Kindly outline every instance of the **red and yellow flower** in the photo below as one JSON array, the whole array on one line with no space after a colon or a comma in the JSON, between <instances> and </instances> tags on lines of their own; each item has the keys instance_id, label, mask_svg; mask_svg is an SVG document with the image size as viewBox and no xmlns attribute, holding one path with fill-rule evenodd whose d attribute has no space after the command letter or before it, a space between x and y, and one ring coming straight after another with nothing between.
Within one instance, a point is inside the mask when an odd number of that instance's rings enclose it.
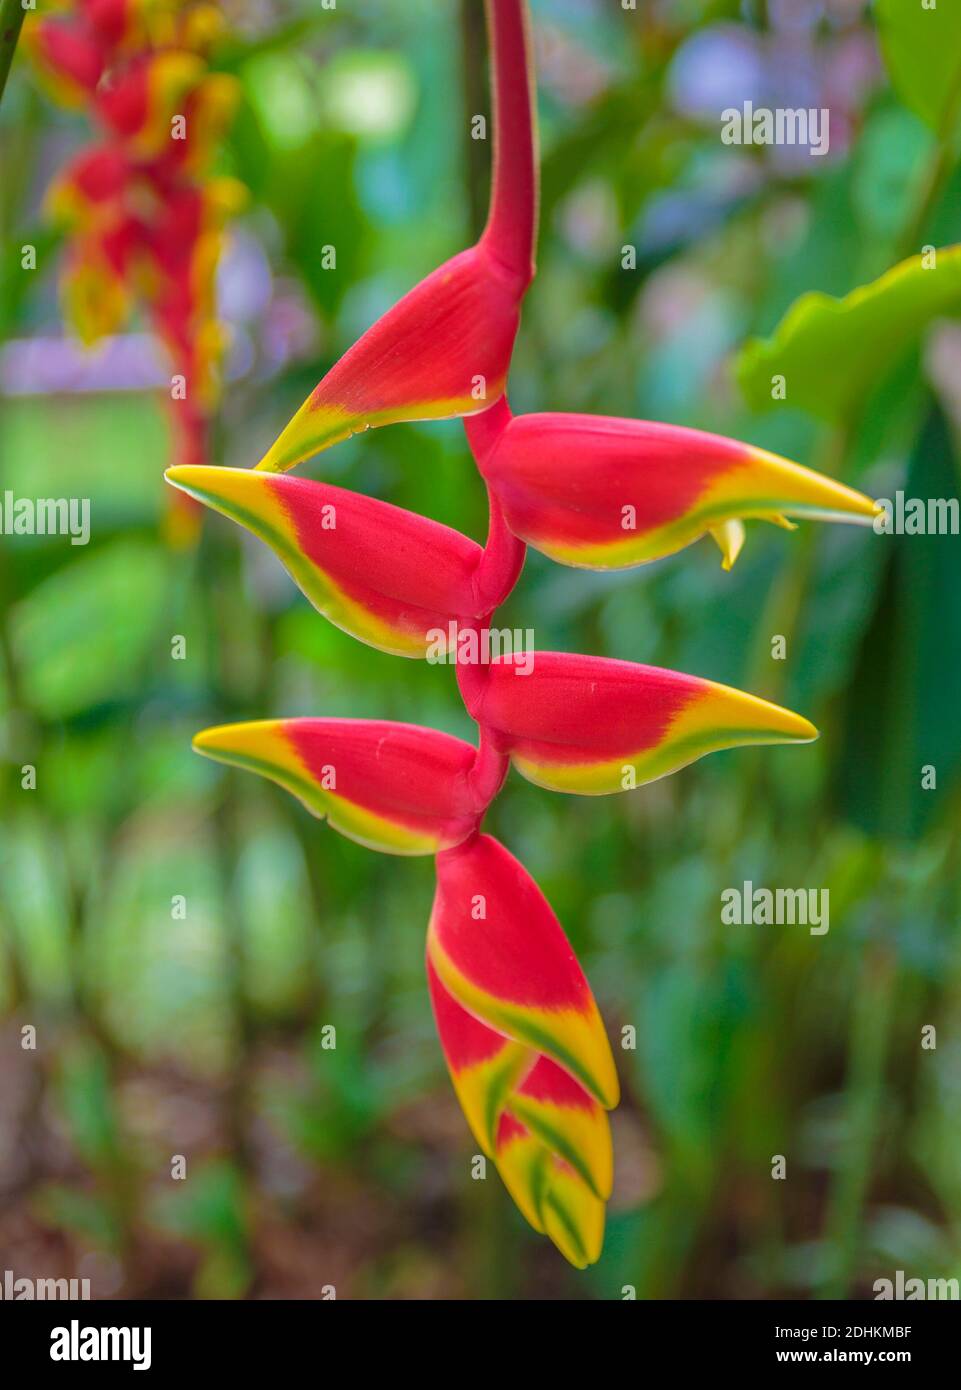
<instances>
[{"instance_id":1,"label":"red and yellow flower","mask_svg":"<svg viewBox=\"0 0 961 1390\"><path fill-rule=\"evenodd\" d=\"M224 243L224 225L243 203L243 189L233 180L211 178L210 162L235 110L240 86L231 75L209 71L208 52L225 27L218 7L185 0L75 0L55 16L28 24L27 39L43 82L59 101L86 109L97 139L56 178L48 191L47 208L65 227L68 239L61 288L65 317L82 342L89 346L122 329L136 306L141 306L167 353L173 375L169 405L178 461L197 464L205 461L209 421L219 394L219 368L227 339L216 317L215 274ZM199 509L180 493L167 527L175 542L195 535Z\"/></svg>"},{"instance_id":2,"label":"red and yellow flower","mask_svg":"<svg viewBox=\"0 0 961 1390\"><path fill-rule=\"evenodd\" d=\"M220 470L191 457L166 474L176 488L238 521L271 546L316 608L345 631L387 652L423 657L438 631L461 628L480 639L520 574L527 543L566 564L605 569L636 565L674 553L707 533L716 538L728 569L741 548L745 518L789 526L791 515L870 520L875 505L852 489L751 446L692 430L643 422L560 415L512 416L504 392L523 296L533 274L537 194L531 67L524 0L487 0L493 39L495 158L489 219L480 241L419 283L333 366L255 470ZM560 924L533 879L480 825L511 764L528 779L554 791L598 795L633 789L724 748L809 741L817 735L809 720L757 697L697 677L600 657L537 651L458 665L458 688L479 732L478 747L414 725L347 719L276 719L216 727L196 736L197 751L273 779L343 834L383 853L436 856L437 888L427 933L428 982L440 1041L467 1123L527 1220L580 1269L598 1259L614 1169L607 1111L618 1103L617 1071L597 1004ZM324 483L282 476L298 462L358 431L399 421L465 415L467 436L489 493L490 527L485 547L428 519ZM186 352L175 327L196 301L191 257L168 262L147 231L145 242L169 291L171 343ZM123 171L92 163L70 194L76 206L100 209ZM172 210L185 219L191 246L216 233L197 202ZM149 121L132 126L149 143Z\"/></svg>"}]
</instances>

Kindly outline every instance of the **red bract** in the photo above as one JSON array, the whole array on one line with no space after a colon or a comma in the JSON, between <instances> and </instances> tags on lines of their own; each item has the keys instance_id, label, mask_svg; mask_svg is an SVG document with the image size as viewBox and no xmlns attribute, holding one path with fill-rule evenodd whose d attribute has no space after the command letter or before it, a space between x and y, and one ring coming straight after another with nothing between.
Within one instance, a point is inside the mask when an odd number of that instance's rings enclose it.
<instances>
[{"instance_id":1,"label":"red bract","mask_svg":"<svg viewBox=\"0 0 961 1390\"><path fill-rule=\"evenodd\" d=\"M618 1081L609 1045L593 996L559 923L534 881L494 838L481 835L437 857L438 885L428 933L428 979L438 1032L458 1098L480 1147L495 1163L521 1210L536 1229L546 1232L572 1263L582 1267L597 1259L603 1233L603 1204L610 1194L613 1172L610 1132L605 1110L618 1103Z\"/></svg>"},{"instance_id":2,"label":"red bract","mask_svg":"<svg viewBox=\"0 0 961 1390\"><path fill-rule=\"evenodd\" d=\"M429 959L426 970L437 1030L457 1097L472 1131L484 1154L493 1160L518 1207L535 1229L549 1235L564 1255L580 1269L598 1259L603 1239L604 1203L610 1193L613 1171L610 1129L604 1108L565 1071L546 1057L486 1026L460 1005L445 989Z\"/></svg>"},{"instance_id":3,"label":"red bract","mask_svg":"<svg viewBox=\"0 0 961 1390\"><path fill-rule=\"evenodd\" d=\"M441 656L448 650L450 635L490 613L512 590L524 557L524 547L503 528L493 514L488 545L483 549L457 531L392 505L321 482L238 469L174 467L165 475L176 487L244 525L269 544L317 610L343 630L381 650L408 657Z\"/></svg>"},{"instance_id":4,"label":"red bract","mask_svg":"<svg viewBox=\"0 0 961 1390\"><path fill-rule=\"evenodd\" d=\"M807 742L818 734L808 720L761 699L707 680L657 668L592 656L537 651L495 659L486 669L461 668L461 685L470 714L527 779L552 790L596 795L632 789L670 773L711 752L742 745Z\"/></svg>"},{"instance_id":5,"label":"red bract","mask_svg":"<svg viewBox=\"0 0 961 1390\"><path fill-rule=\"evenodd\" d=\"M175 50L144 54L136 59L110 83L98 90L94 107L96 116L110 134L123 141L141 158L158 157L169 145L171 118L178 113L190 90L199 84L205 74L205 64L196 55Z\"/></svg>"},{"instance_id":6,"label":"red bract","mask_svg":"<svg viewBox=\"0 0 961 1390\"><path fill-rule=\"evenodd\" d=\"M578 653L494 651L493 612L517 583L528 542L565 563L612 569L668 555L709 531L733 564L748 516L786 525L785 514L868 518L875 507L859 493L756 448L700 432L636 421L559 415L513 418L503 394L522 295L531 277L536 213L533 124L524 6L517 0L490 0L496 97L495 165L490 216L481 241L427 278L368 332L326 376L256 471L187 466L168 470L171 483L239 522L271 545L314 606L346 631L385 650L415 657L454 647L461 696L480 733L477 748L425 728L341 719L268 721L212 729L196 738L198 751L271 777L342 832L385 853L436 853L437 887L427 938L428 980L441 1045L468 1124L526 1218L580 1268L598 1259L613 1168L607 1110L618 1102L618 1076L597 1005L565 934L540 890L520 864L479 826L511 763L528 779L553 790L595 795L633 789L717 750L754 743L798 743L817 737L809 721L769 702L702 678ZM439 523L323 483L272 475L366 426L444 414L472 415L466 432L489 493L490 525L485 548ZM471 378L480 374L487 394L473 395Z\"/></svg>"},{"instance_id":7,"label":"red bract","mask_svg":"<svg viewBox=\"0 0 961 1390\"><path fill-rule=\"evenodd\" d=\"M144 8L143 0L78 0L78 10L90 29L107 48L117 49L126 44L136 41L141 32L141 12Z\"/></svg>"},{"instance_id":8,"label":"red bract","mask_svg":"<svg viewBox=\"0 0 961 1390\"><path fill-rule=\"evenodd\" d=\"M380 318L325 376L257 467L270 471L286 471L313 454L363 430L396 422L461 416L483 411L504 393L523 296L534 274L537 192L531 63L524 0L487 0L491 23L494 100L494 158L490 211L487 224L477 245L445 262Z\"/></svg>"},{"instance_id":9,"label":"red bract","mask_svg":"<svg viewBox=\"0 0 961 1390\"><path fill-rule=\"evenodd\" d=\"M617 1104L619 1084L600 1016L587 982L562 929L539 888L515 858L491 836L481 835L437 858L437 890L428 930L427 956L445 988L468 1011L499 1032L552 1058L607 1108Z\"/></svg>"},{"instance_id":10,"label":"red bract","mask_svg":"<svg viewBox=\"0 0 961 1390\"><path fill-rule=\"evenodd\" d=\"M115 147L93 146L83 151L72 160L53 182L47 192L46 203L49 210L67 225L74 226L93 220L97 210L116 203L125 189L131 173L129 162L123 151Z\"/></svg>"},{"instance_id":11,"label":"red bract","mask_svg":"<svg viewBox=\"0 0 961 1390\"><path fill-rule=\"evenodd\" d=\"M198 734L193 746L205 755L265 775L298 797L315 816L328 819L333 828L371 848L394 854L432 854L462 842L474 833L491 795L489 762L474 747L446 734L416 726L383 721L305 718L226 725ZM502 780L505 764L500 764L493 774Z\"/></svg>"},{"instance_id":12,"label":"red bract","mask_svg":"<svg viewBox=\"0 0 961 1390\"><path fill-rule=\"evenodd\" d=\"M743 539L742 519L759 519L790 529L789 516L869 522L878 510L870 499L836 481L753 446L701 431L647 421L555 413L514 417L505 399L483 415L465 422L468 439L481 473L500 501L508 525L518 537L558 562L592 569L618 569L641 564L673 553L709 533L720 545L726 570L734 564Z\"/></svg>"},{"instance_id":13,"label":"red bract","mask_svg":"<svg viewBox=\"0 0 961 1390\"><path fill-rule=\"evenodd\" d=\"M92 98L104 69L105 53L97 37L83 28L73 26L60 20L46 20L27 28L24 38L46 88L58 103L68 107L80 108Z\"/></svg>"}]
</instances>

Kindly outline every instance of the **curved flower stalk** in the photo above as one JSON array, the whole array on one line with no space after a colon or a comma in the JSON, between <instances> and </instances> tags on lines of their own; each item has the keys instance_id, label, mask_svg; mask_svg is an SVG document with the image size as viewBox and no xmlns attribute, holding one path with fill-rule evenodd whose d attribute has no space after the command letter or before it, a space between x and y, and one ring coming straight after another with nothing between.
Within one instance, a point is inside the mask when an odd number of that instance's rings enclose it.
<instances>
[{"instance_id":1,"label":"curved flower stalk","mask_svg":"<svg viewBox=\"0 0 961 1390\"><path fill-rule=\"evenodd\" d=\"M759 448L698 430L646 421L560 413L513 416L505 397L485 414L465 421L466 434L480 472L500 502L508 527L529 545L565 565L601 570L628 568L671 555L708 533L718 542L725 570L733 566L744 540L743 520L758 519L792 530L791 516L869 524L879 509L872 500L840 483Z\"/></svg>"},{"instance_id":2,"label":"curved flower stalk","mask_svg":"<svg viewBox=\"0 0 961 1390\"><path fill-rule=\"evenodd\" d=\"M183 464L167 470L171 484L244 525L273 548L314 607L345 631L385 651L415 657L443 654L436 632L455 632L458 690L480 733L477 748L428 728L377 721L338 719L267 720L211 728L194 739L198 752L270 777L343 834L383 853L435 855L438 885L427 933L428 982L441 1044L467 1122L526 1219L579 1268L598 1259L613 1169L608 1112L619 1101L616 1069L597 1005L563 930L534 881L506 849L480 828L511 766L549 790L595 796L633 789L722 748L811 741L817 732L806 719L754 696L697 677L599 657L551 652L493 653L490 620L520 576L528 542L562 562L612 569L669 554L710 532L731 566L743 539L743 517L789 525L788 514L867 519L875 510L870 500L826 478L746 445L703 433L641 422L548 414L514 419L503 394L521 299L531 277L536 208L531 81L523 0L487 0L493 27L496 143L491 212L480 243L430 276L372 328L326 376L256 471ZM283 473L310 454L368 426L443 415L467 415L466 432L489 493L490 523L486 545L384 502ZM487 398L475 400L466 386L469 371L486 376Z\"/></svg>"},{"instance_id":3,"label":"curved flower stalk","mask_svg":"<svg viewBox=\"0 0 961 1390\"><path fill-rule=\"evenodd\" d=\"M215 277L227 222L242 206L245 191L235 180L210 177L211 159L232 118L240 90L235 78L209 71L207 58L225 23L217 7L183 0L76 0L55 17L28 24L25 35L44 84L61 103L86 110L96 133L95 143L77 155L53 182L47 193L47 209L68 231L61 289L65 318L86 347L121 329L138 305L142 307L170 362L173 374L168 400L176 459L188 465L205 461L209 422L219 396L219 366L226 340L216 318ZM199 509L181 493L168 519L168 534L176 544L194 537Z\"/></svg>"},{"instance_id":4,"label":"curved flower stalk","mask_svg":"<svg viewBox=\"0 0 961 1390\"><path fill-rule=\"evenodd\" d=\"M532 71L525 0L486 0L490 36L494 115L494 153L490 208L486 227L476 245L445 262L391 307L329 371L257 466L270 472L284 472L316 453L360 431L397 422L464 416L483 411L504 393L522 300L533 277L538 193Z\"/></svg>"}]
</instances>

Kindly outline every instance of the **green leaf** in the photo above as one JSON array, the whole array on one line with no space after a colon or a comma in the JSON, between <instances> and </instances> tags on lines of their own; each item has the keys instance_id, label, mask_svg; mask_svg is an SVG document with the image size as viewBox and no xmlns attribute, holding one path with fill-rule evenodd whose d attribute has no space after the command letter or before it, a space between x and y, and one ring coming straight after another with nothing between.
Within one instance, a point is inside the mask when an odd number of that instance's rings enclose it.
<instances>
[{"instance_id":1,"label":"green leaf","mask_svg":"<svg viewBox=\"0 0 961 1390\"><path fill-rule=\"evenodd\" d=\"M769 338L748 340L735 362L736 378L747 401L756 409L770 408L781 402L771 395L774 376L785 377L785 403L829 420L837 420L858 403L892 370L936 318L961 311L961 246L953 246L936 252L936 264L927 269L925 256L911 257L892 268L879 278L839 299L815 291L796 299Z\"/></svg>"},{"instance_id":2,"label":"green leaf","mask_svg":"<svg viewBox=\"0 0 961 1390\"><path fill-rule=\"evenodd\" d=\"M120 1137L109 1072L104 1054L96 1044L83 1042L69 1047L61 1058L57 1079L57 1093L75 1146L82 1158L96 1170L115 1171L120 1156Z\"/></svg>"},{"instance_id":3,"label":"green leaf","mask_svg":"<svg viewBox=\"0 0 961 1390\"><path fill-rule=\"evenodd\" d=\"M119 1246L120 1235L115 1216L107 1202L99 1196L70 1188L62 1184L50 1184L38 1193L34 1208L37 1217L43 1224L60 1233L66 1232L73 1233L98 1248L113 1250Z\"/></svg>"},{"instance_id":4,"label":"green leaf","mask_svg":"<svg viewBox=\"0 0 961 1390\"><path fill-rule=\"evenodd\" d=\"M179 1190L164 1192L155 1203L154 1216L161 1226L190 1240L200 1248L202 1257L195 1279L195 1292L198 1297L219 1299L243 1297L254 1277L249 1257L250 1220L242 1175L233 1163L225 1159L212 1161L197 1170Z\"/></svg>"},{"instance_id":5,"label":"green leaf","mask_svg":"<svg viewBox=\"0 0 961 1390\"><path fill-rule=\"evenodd\" d=\"M164 598L167 575L163 553L136 540L120 540L94 554L82 556L38 585L13 611L10 618L12 640L20 662L25 690L33 708L47 718L64 718L104 701L115 701L137 688L142 666L151 651Z\"/></svg>"},{"instance_id":6,"label":"green leaf","mask_svg":"<svg viewBox=\"0 0 961 1390\"><path fill-rule=\"evenodd\" d=\"M894 87L903 102L937 132L947 134L958 108L961 94L961 6L951 0L944 0L935 8L927 8L918 0L877 0L876 13L882 52Z\"/></svg>"}]
</instances>

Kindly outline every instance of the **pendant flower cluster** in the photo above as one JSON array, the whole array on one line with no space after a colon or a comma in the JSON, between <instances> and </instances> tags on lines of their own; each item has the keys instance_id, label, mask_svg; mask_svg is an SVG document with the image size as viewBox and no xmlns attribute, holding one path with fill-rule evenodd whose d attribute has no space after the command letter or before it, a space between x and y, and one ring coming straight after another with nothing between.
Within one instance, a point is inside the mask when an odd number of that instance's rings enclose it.
<instances>
[{"instance_id":1,"label":"pendant flower cluster","mask_svg":"<svg viewBox=\"0 0 961 1390\"><path fill-rule=\"evenodd\" d=\"M466 1121L527 1220L581 1269L598 1259L614 1169L608 1112L618 1101L617 1071L598 1007L556 915L524 867L480 826L510 767L546 789L593 796L625 791L665 775L713 751L740 745L807 742L817 736L809 721L767 701L700 678L612 659L567 653L490 654L485 638L494 612L517 582L529 544L562 563L601 569L634 566L673 553L709 532L730 568L742 544L745 517L790 527L790 515L869 519L877 510L869 499L815 473L747 445L690 430L636 421L555 414L512 417L504 392L523 296L533 276L537 198L533 83L524 0L488 0L495 116L495 143L490 216L478 244L444 264L380 318L327 374L254 471L178 465L166 474L172 484L245 526L271 546L315 608L347 633L384 651L415 659L437 654L437 630L474 637L475 660L455 651L460 694L479 731L478 747L419 725L340 718L279 719L211 728L195 738L197 751L272 778L343 834L381 853L434 855L438 883L427 935L428 982L440 1040ZM388 423L465 415L468 441L489 493L490 525L485 547L418 514L284 471L354 432Z\"/></svg>"},{"instance_id":2,"label":"pendant flower cluster","mask_svg":"<svg viewBox=\"0 0 961 1390\"><path fill-rule=\"evenodd\" d=\"M95 132L94 138L55 179L47 193L48 210L67 231L67 251L60 287L66 321L87 347L122 329L139 305L165 350L173 372L170 403L176 461L190 465L205 461L208 425L219 396L218 370L226 340L216 317L215 280L226 220L242 206L246 191L234 179L210 177L211 158L232 119L240 92L234 76L209 71L208 58L225 25L219 7L187 0L65 0L57 14L28 25L24 36L44 85L61 105L85 111ZM193 533L195 508L187 502L171 515L172 539L183 542Z\"/></svg>"}]
</instances>

